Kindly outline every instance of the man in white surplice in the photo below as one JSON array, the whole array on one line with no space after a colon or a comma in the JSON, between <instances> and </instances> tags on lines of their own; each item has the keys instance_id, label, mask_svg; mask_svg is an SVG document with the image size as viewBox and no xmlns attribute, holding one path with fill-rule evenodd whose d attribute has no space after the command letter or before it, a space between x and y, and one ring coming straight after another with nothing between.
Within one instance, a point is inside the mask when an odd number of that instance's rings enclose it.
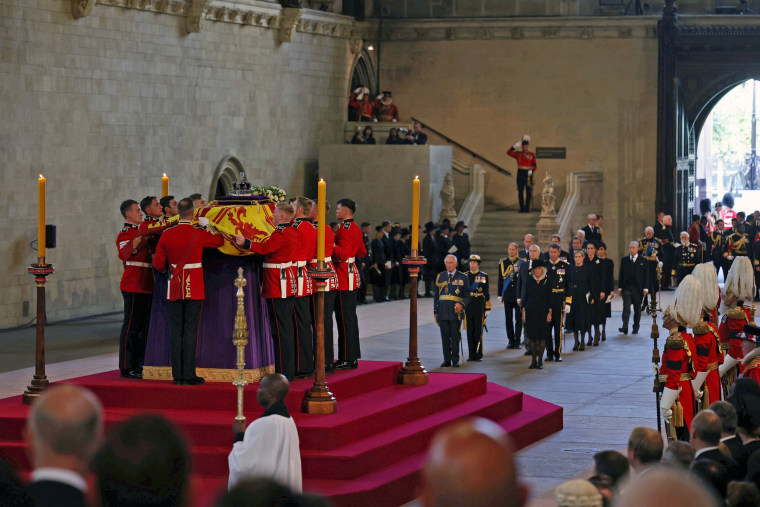
<instances>
[{"instance_id":1,"label":"man in white surplice","mask_svg":"<svg viewBox=\"0 0 760 507\"><path fill-rule=\"evenodd\" d=\"M270 478L287 486L297 492L302 492L302 476L298 434L296 426L287 409L284 400L289 390L288 380L280 373L266 375L261 381L257 393L257 400L265 409L264 413L245 429L245 422L236 422L232 425L235 436L233 447L228 459L230 473L228 487L232 488L240 480L251 477L259 477Z\"/></svg>"}]
</instances>

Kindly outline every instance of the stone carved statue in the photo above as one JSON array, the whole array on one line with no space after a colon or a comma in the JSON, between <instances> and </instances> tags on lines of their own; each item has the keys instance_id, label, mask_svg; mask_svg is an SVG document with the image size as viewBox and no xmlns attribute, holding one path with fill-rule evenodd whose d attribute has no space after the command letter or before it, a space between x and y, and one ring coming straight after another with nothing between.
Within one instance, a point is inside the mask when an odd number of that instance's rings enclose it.
<instances>
[{"instance_id":1,"label":"stone carved statue","mask_svg":"<svg viewBox=\"0 0 760 507\"><path fill-rule=\"evenodd\" d=\"M72 12L72 16L76 19L82 18L90 15L92 11L95 4L95 0L72 0L71 5Z\"/></svg>"},{"instance_id":2,"label":"stone carved statue","mask_svg":"<svg viewBox=\"0 0 760 507\"><path fill-rule=\"evenodd\" d=\"M441 219L448 218L452 220L456 219L456 212L454 206L455 191L452 174L450 172L445 175L442 187L439 194L441 201L441 210L440 215Z\"/></svg>"},{"instance_id":3,"label":"stone carved statue","mask_svg":"<svg viewBox=\"0 0 760 507\"><path fill-rule=\"evenodd\" d=\"M548 173L543 180L544 185L542 192L542 209L541 216L556 216L555 203L556 198L554 194L553 179Z\"/></svg>"}]
</instances>

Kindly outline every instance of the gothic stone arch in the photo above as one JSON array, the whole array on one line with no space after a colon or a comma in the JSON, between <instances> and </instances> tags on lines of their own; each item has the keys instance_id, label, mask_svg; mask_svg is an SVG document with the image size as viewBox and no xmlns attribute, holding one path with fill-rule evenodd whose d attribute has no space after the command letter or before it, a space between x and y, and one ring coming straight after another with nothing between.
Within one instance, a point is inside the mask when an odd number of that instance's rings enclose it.
<instances>
[{"instance_id":1,"label":"gothic stone arch","mask_svg":"<svg viewBox=\"0 0 760 507\"><path fill-rule=\"evenodd\" d=\"M238 179L240 172L245 172L243 165L236 157L228 155L223 158L217 166L211 184L209 194L209 201L213 200L221 196L232 194L232 183Z\"/></svg>"}]
</instances>

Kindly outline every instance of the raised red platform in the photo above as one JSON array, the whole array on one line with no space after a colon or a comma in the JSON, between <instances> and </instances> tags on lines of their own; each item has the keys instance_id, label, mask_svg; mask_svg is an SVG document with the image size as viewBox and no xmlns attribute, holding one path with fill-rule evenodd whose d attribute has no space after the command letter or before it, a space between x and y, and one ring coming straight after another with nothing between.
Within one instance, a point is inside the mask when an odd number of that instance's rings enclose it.
<instances>
[{"instance_id":1,"label":"raised red platform","mask_svg":"<svg viewBox=\"0 0 760 507\"><path fill-rule=\"evenodd\" d=\"M286 402L298 428L301 446L304 488L328 496L337 505L398 505L412 500L427 447L433 434L445 424L470 416L480 416L496 421L510 433L518 450L562 429L562 408L487 381L483 374L431 373L428 386L403 386L395 382L402 363L360 361L358 370L343 370L327 377L329 386L338 402L338 413L331 415L308 415L300 413L301 401L313 382L301 379L293 382ZM164 381L136 381L119 378L118 370L66 381L86 386L100 398L105 408L106 431L122 419L137 412L160 412L183 428L192 445L195 505L208 506L218 489L226 487L228 471L227 459L232 443L231 427L236 411L236 389L230 384L208 383L202 386L175 386ZM0 400L0 455L24 473L31 467L25 455L22 433L28 410L19 396ZM263 412L256 402L256 384L246 387L246 416L250 422Z\"/></svg>"}]
</instances>

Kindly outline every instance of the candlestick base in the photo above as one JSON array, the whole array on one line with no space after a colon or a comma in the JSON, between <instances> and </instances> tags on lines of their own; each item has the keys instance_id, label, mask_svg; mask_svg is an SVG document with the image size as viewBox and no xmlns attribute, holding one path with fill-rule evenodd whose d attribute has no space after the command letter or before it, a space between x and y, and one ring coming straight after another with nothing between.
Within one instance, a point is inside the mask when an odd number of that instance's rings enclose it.
<instances>
[{"instance_id":1,"label":"candlestick base","mask_svg":"<svg viewBox=\"0 0 760 507\"><path fill-rule=\"evenodd\" d=\"M309 414L333 414L337 412L337 401L329 390L325 378L324 329L324 300L330 278L334 276L334 271L323 261L319 261L317 266L307 269L307 276L313 280L316 287L315 310L315 332L316 336L315 359L315 368L314 383L310 390L306 393L302 403L302 412Z\"/></svg>"},{"instance_id":2,"label":"candlestick base","mask_svg":"<svg viewBox=\"0 0 760 507\"><path fill-rule=\"evenodd\" d=\"M306 393L302 405L302 412L310 414L333 414L337 412L337 402L325 384L319 386L316 382L309 392Z\"/></svg>"},{"instance_id":3,"label":"candlestick base","mask_svg":"<svg viewBox=\"0 0 760 507\"><path fill-rule=\"evenodd\" d=\"M44 336L45 316L45 287L48 276L54 273L54 268L51 264L47 264L44 257L38 257L38 263L30 265L27 272L35 277L35 283L37 287L37 309L35 369L35 373L29 385L23 394L22 399L23 403L29 405L47 389L49 385L45 372Z\"/></svg>"},{"instance_id":4,"label":"candlestick base","mask_svg":"<svg viewBox=\"0 0 760 507\"><path fill-rule=\"evenodd\" d=\"M404 385L425 385L429 383L429 378L428 373L421 363L417 354L417 291L418 277L420 270L420 266L425 265L428 260L424 257L416 255L418 251L413 251L411 256L405 257L402 261L403 264L409 266L408 270L411 278L410 291L410 320L409 343L409 355L405 364L402 368L397 377L397 383Z\"/></svg>"}]
</instances>

